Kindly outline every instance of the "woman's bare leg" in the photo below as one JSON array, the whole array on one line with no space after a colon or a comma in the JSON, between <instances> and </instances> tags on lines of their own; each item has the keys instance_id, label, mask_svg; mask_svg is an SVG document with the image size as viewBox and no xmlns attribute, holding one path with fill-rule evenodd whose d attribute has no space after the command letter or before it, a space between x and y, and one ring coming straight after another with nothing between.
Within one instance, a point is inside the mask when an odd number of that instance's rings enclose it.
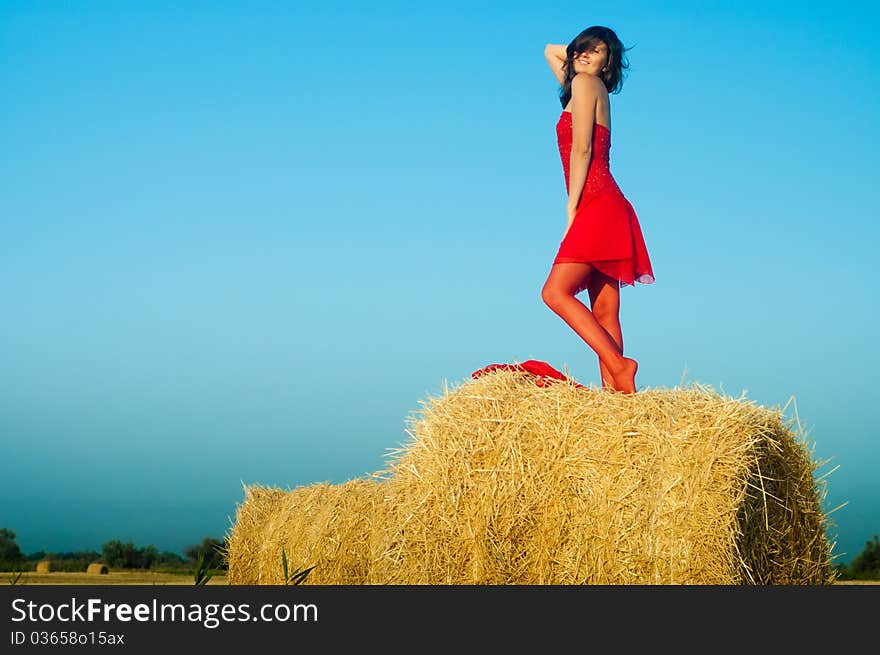
<instances>
[{"instance_id":1,"label":"woman's bare leg","mask_svg":"<svg viewBox=\"0 0 880 655\"><path fill-rule=\"evenodd\" d=\"M542 289L542 298L551 310L562 318L596 353L601 361L606 366L615 390L627 393L635 393L635 376L638 364L635 360L624 357L617 344L584 304L575 297L575 292L585 285L593 268L589 263L560 263L552 266L550 274Z\"/></svg>"},{"instance_id":2,"label":"woman's bare leg","mask_svg":"<svg viewBox=\"0 0 880 655\"><path fill-rule=\"evenodd\" d=\"M591 302L591 310L598 323L602 326L623 355L623 337L619 319L620 297L618 281L608 276L594 268L590 276L588 289ZM609 391L614 391L611 372L600 358L599 363L603 388Z\"/></svg>"}]
</instances>

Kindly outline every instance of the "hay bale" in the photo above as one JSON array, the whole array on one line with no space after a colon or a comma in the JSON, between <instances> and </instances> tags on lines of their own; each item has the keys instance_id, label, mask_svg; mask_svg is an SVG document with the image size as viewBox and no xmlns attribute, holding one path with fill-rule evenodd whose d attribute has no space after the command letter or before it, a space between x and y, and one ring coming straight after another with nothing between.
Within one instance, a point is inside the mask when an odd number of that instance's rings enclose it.
<instances>
[{"instance_id":1,"label":"hay bale","mask_svg":"<svg viewBox=\"0 0 880 655\"><path fill-rule=\"evenodd\" d=\"M559 383L543 390L518 375L501 373L472 382L433 402L412 425L414 441L390 469L389 493L400 521L401 536L388 556L400 563L388 569L388 583L427 584L819 584L831 581L830 550L825 535L825 521L808 451L781 419L781 412L756 406L753 402L722 397L699 385L684 390L645 390L633 396L599 393Z\"/></svg>"},{"instance_id":2,"label":"hay bale","mask_svg":"<svg viewBox=\"0 0 880 655\"><path fill-rule=\"evenodd\" d=\"M423 404L425 409L408 419L411 441L397 451L387 470L336 487L326 484L286 491L250 487L230 539L229 584L277 584L280 580L280 546L283 542L303 565L319 564L304 584L826 584L834 581L826 532L828 522L820 507L825 490L813 476L816 466L800 434L782 420L782 411L758 407L751 401L723 397L703 386L672 390L644 390L634 395L599 393L595 387L579 388L568 382L538 387L520 372L500 371L484 375Z\"/></svg>"},{"instance_id":3,"label":"hay bale","mask_svg":"<svg viewBox=\"0 0 880 655\"><path fill-rule=\"evenodd\" d=\"M382 521L382 484L375 480L357 478L339 485L321 483L286 491L277 488L258 486L244 486L246 498L238 510L235 527L227 542L228 584L284 584L282 547L288 560L288 574L314 566L303 583L320 584L364 584L374 581L369 567L384 536L383 532L374 529L374 523Z\"/></svg>"},{"instance_id":4,"label":"hay bale","mask_svg":"<svg viewBox=\"0 0 880 655\"><path fill-rule=\"evenodd\" d=\"M100 575L104 575L110 573L108 568L105 564L98 562L88 564L86 573L92 575L90 574Z\"/></svg>"},{"instance_id":5,"label":"hay bale","mask_svg":"<svg viewBox=\"0 0 880 655\"><path fill-rule=\"evenodd\" d=\"M42 560L37 563L36 568L36 573L47 573L51 572L51 560Z\"/></svg>"}]
</instances>

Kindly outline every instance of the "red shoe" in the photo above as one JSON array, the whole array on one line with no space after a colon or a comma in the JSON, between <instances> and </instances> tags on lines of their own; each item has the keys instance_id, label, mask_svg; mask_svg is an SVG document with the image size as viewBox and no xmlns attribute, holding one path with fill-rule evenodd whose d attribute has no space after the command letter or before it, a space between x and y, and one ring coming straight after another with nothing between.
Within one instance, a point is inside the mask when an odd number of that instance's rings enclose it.
<instances>
[{"instance_id":1,"label":"red shoe","mask_svg":"<svg viewBox=\"0 0 880 655\"><path fill-rule=\"evenodd\" d=\"M544 388L554 381L572 381L577 388L586 388L585 386L572 380L546 362L538 360L528 360L519 364L491 364L472 373L471 377L475 379L485 373L496 370L514 370L523 371L534 376L536 385Z\"/></svg>"}]
</instances>

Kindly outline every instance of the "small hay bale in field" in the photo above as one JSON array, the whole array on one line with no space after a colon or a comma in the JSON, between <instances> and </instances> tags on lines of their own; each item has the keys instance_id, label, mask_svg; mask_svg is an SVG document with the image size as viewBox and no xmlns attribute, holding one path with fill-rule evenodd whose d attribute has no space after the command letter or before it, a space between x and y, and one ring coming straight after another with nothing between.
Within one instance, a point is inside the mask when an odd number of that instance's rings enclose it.
<instances>
[{"instance_id":1,"label":"small hay bale in field","mask_svg":"<svg viewBox=\"0 0 880 655\"><path fill-rule=\"evenodd\" d=\"M44 560L38 562L36 566L36 573L47 573L51 572L51 560Z\"/></svg>"},{"instance_id":2,"label":"small hay bale in field","mask_svg":"<svg viewBox=\"0 0 880 655\"><path fill-rule=\"evenodd\" d=\"M495 371L428 400L419 414L408 418L410 442L397 449L387 469L340 485L319 484L288 490L248 486L228 543L228 584L282 584L281 547L286 547L290 570L316 565L303 584L826 584L834 581L826 532L828 521L821 509L825 486L813 478L816 466L799 433L782 420L782 412L757 406L751 401L723 397L703 386L671 390L644 390L632 395L604 393L564 381L541 388L521 372Z\"/></svg>"},{"instance_id":3,"label":"small hay bale in field","mask_svg":"<svg viewBox=\"0 0 880 655\"><path fill-rule=\"evenodd\" d=\"M380 548L383 532L374 530L374 523L382 522L382 487L380 481L356 478L339 485L323 483L288 490L259 486L244 487L246 499L236 512L236 524L227 541L228 585L284 584L282 547L288 561L288 574L314 566L302 584L366 584L374 581L369 565L376 548Z\"/></svg>"},{"instance_id":4,"label":"small hay bale in field","mask_svg":"<svg viewBox=\"0 0 880 655\"><path fill-rule=\"evenodd\" d=\"M91 574L103 575L109 573L109 569L105 564L96 562L88 565L86 573Z\"/></svg>"}]
</instances>

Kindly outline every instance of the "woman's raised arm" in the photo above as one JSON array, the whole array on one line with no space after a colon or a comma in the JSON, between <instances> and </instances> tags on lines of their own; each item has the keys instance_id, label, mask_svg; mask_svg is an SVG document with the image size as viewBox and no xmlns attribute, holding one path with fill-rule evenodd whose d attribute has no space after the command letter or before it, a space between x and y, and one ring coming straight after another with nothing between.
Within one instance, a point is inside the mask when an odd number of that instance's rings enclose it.
<instances>
[{"instance_id":1,"label":"woman's raised arm","mask_svg":"<svg viewBox=\"0 0 880 655\"><path fill-rule=\"evenodd\" d=\"M551 44L548 43L545 47L545 58L553 73L560 85L563 85L565 80L565 73L562 66L567 57L567 48L565 45Z\"/></svg>"}]
</instances>

